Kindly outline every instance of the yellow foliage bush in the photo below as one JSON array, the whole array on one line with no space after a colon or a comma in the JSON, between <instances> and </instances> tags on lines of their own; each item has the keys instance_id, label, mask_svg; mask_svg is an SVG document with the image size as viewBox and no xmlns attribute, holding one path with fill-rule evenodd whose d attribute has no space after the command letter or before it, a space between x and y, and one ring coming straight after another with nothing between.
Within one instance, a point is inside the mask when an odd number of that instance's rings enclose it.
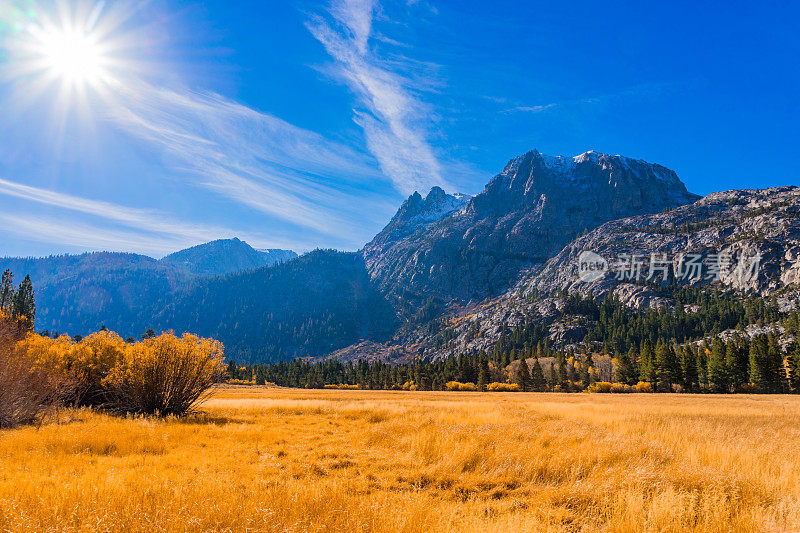
<instances>
[{"instance_id":1,"label":"yellow foliage bush","mask_svg":"<svg viewBox=\"0 0 800 533\"><path fill-rule=\"evenodd\" d=\"M223 362L223 345L217 340L200 338L194 335L186 334L179 338L171 333L167 333L128 345L119 360L102 382L108 393L111 407L117 411L149 414L178 415L187 413L213 384L221 380L225 369Z\"/></svg>"},{"instance_id":2,"label":"yellow foliage bush","mask_svg":"<svg viewBox=\"0 0 800 533\"><path fill-rule=\"evenodd\" d=\"M231 385L235 385L252 386L256 384L252 381L247 381L239 379L229 379L225 382Z\"/></svg>"},{"instance_id":3,"label":"yellow foliage bush","mask_svg":"<svg viewBox=\"0 0 800 533\"><path fill-rule=\"evenodd\" d=\"M590 385L586 390L587 392L594 393L629 393L635 390L631 387L621 383L601 382L597 382Z\"/></svg>"},{"instance_id":4,"label":"yellow foliage bush","mask_svg":"<svg viewBox=\"0 0 800 533\"><path fill-rule=\"evenodd\" d=\"M417 386L414 382L413 379L412 381L408 381L402 385L402 390L411 391L416 391L418 387Z\"/></svg>"},{"instance_id":5,"label":"yellow foliage bush","mask_svg":"<svg viewBox=\"0 0 800 533\"><path fill-rule=\"evenodd\" d=\"M0 310L0 428L6 428L37 421L51 407L59 402L64 391L63 383L52 374L43 370L35 364L29 354L18 345L19 341L27 332L27 324L8 316Z\"/></svg>"},{"instance_id":6,"label":"yellow foliage bush","mask_svg":"<svg viewBox=\"0 0 800 533\"><path fill-rule=\"evenodd\" d=\"M448 381L445 386L447 391L477 391L477 387L475 383L467 382L468 383L463 383L455 381Z\"/></svg>"},{"instance_id":7,"label":"yellow foliage bush","mask_svg":"<svg viewBox=\"0 0 800 533\"><path fill-rule=\"evenodd\" d=\"M509 383L494 382L487 384L486 390L493 392L518 392L522 391L521 387L515 383Z\"/></svg>"},{"instance_id":8,"label":"yellow foliage bush","mask_svg":"<svg viewBox=\"0 0 800 533\"><path fill-rule=\"evenodd\" d=\"M69 400L81 405L100 405L107 400L102 382L117 363L121 360L127 345L119 335L110 331L101 331L87 336L77 343L64 334L56 340L31 333L20 343L25 351L33 355L41 367L57 374L70 383L73 391Z\"/></svg>"},{"instance_id":9,"label":"yellow foliage bush","mask_svg":"<svg viewBox=\"0 0 800 533\"><path fill-rule=\"evenodd\" d=\"M608 382L595 382L589 386L586 390L591 393L608 393L612 392L612 383Z\"/></svg>"},{"instance_id":10,"label":"yellow foliage bush","mask_svg":"<svg viewBox=\"0 0 800 533\"><path fill-rule=\"evenodd\" d=\"M18 348L29 356L38 370L59 378L61 382L69 384L70 393L64 396L68 401L83 405L107 406L118 411L168 415L186 413L213 384L221 380L224 371L222 343L188 334L180 338L168 333L134 343L126 343L114 332L102 331L87 336L78 343L66 336L54 339L30 333L18 343Z\"/></svg>"},{"instance_id":11,"label":"yellow foliage bush","mask_svg":"<svg viewBox=\"0 0 800 533\"><path fill-rule=\"evenodd\" d=\"M651 383L647 382L645 382L639 381L634 387L637 393L638 392L644 392L646 393L653 392L653 388Z\"/></svg>"}]
</instances>

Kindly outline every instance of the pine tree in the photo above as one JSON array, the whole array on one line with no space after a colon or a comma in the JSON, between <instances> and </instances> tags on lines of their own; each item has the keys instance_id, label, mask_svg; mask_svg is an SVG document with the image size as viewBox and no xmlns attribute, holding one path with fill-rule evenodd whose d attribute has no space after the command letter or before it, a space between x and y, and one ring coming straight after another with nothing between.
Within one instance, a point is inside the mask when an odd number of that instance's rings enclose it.
<instances>
[{"instance_id":1,"label":"pine tree","mask_svg":"<svg viewBox=\"0 0 800 533\"><path fill-rule=\"evenodd\" d=\"M760 334L753 338L750 344L749 356L750 368L750 381L759 392L768 392L771 384L771 379L768 360L768 342L766 334Z\"/></svg>"},{"instance_id":2,"label":"pine tree","mask_svg":"<svg viewBox=\"0 0 800 533\"><path fill-rule=\"evenodd\" d=\"M584 387L588 387L594 381L593 377L592 372L594 366L593 359L590 352L585 355L582 371L581 378L582 383Z\"/></svg>"},{"instance_id":3,"label":"pine tree","mask_svg":"<svg viewBox=\"0 0 800 533\"><path fill-rule=\"evenodd\" d=\"M708 377L708 369L707 362L710 351L705 343L698 347L696 354L696 367L698 370L698 378L699 388L702 390L707 390L709 386Z\"/></svg>"},{"instance_id":4,"label":"pine tree","mask_svg":"<svg viewBox=\"0 0 800 533\"><path fill-rule=\"evenodd\" d=\"M19 321L28 329L32 329L34 325L36 310L33 286L29 275L26 275L13 299L12 317Z\"/></svg>"},{"instance_id":5,"label":"pine tree","mask_svg":"<svg viewBox=\"0 0 800 533\"><path fill-rule=\"evenodd\" d=\"M784 392L786 389L786 375L784 369L784 363L780 346L776 335L772 333L768 337L768 360L770 379L771 377L770 391L774 393Z\"/></svg>"},{"instance_id":6,"label":"pine tree","mask_svg":"<svg viewBox=\"0 0 800 533\"><path fill-rule=\"evenodd\" d=\"M13 273L7 269L2 273L2 279L0 282L0 311L10 314L12 309L15 292L13 285Z\"/></svg>"},{"instance_id":7,"label":"pine tree","mask_svg":"<svg viewBox=\"0 0 800 533\"><path fill-rule=\"evenodd\" d=\"M727 369L728 369L731 389L735 392L748 382L748 363L747 350L743 348L741 339L733 339L727 343L725 356Z\"/></svg>"},{"instance_id":8,"label":"pine tree","mask_svg":"<svg viewBox=\"0 0 800 533\"><path fill-rule=\"evenodd\" d=\"M789 365L789 379L791 391L796 394L800 394L800 343L797 342L793 344L793 348L790 353L788 361Z\"/></svg>"},{"instance_id":9,"label":"pine tree","mask_svg":"<svg viewBox=\"0 0 800 533\"><path fill-rule=\"evenodd\" d=\"M477 386L480 391L485 393L488 380L488 364L485 359L481 358L478 375Z\"/></svg>"},{"instance_id":10,"label":"pine tree","mask_svg":"<svg viewBox=\"0 0 800 533\"><path fill-rule=\"evenodd\" d=\"M680 364L673 348L669 345L662 342L656 347L656 358L657 380L658 388L667 392L671 392L673 384L679 383L681 371Z\"/></svg>"},{"instance_id":11,"label":"pine tree","mask_svg":"<svg viewBox=\"0 0 800 533\"><path fill-rule=\"evenodd\" d=\"M648 382L655 384L657 380L656 360L655 352L652 345L649 340L645 339L642 343L640 349L639 363L640 375L640 381Z\"/></svg>"},{"instance_id":12,"label":"pine tree","mask_svg":"<svg viewBox=\"0 0 800 533\"><path fill-rule=\"evenodd\" d=\"M553 389L561 382L558 376L554 361L551 361L550 368L550 373L549 386Z\"/></svg>"},{"instance_id":13,"label":"pine tree","mask_svg":"<svg viewBox=\"0 0 800 533\"><path fill-rule=\"evenodd\" d=\"M728 393L729 387L729 372L726 357L726 349L725 344L721 339L717 338L712 342L711 354L709 355L708 364L709 380L712 387L716 392Z\"/></svg>"},{"instance_id":14,"label":"pine tree","mask_svg":"<svg viewBox=\"0 0 800 533\"><path fill-rule=\"evenodd\" d=\"M518 363L515 369L514 380L521 388L524 392L530 390L531 384L531 379L530 370L525 357L524 352L521 352L520 357L517 362Z\"/></svg>"},{"instance_id":15,"label":"pine tree","mask_svg":"<svg viewBox=\"0 0 800 533\"><path fill-rule=\"evenodd\" d=\"M568 383L569 378L567 364L565 355L560 352L557 354L558 368L558 373L559 381L561 385L564 390L568 390Z\"/></svg>"},{"instance_id":16,"label":"pine tree","mask_svg":"<svg viewBox=\"0 0 800 533\"><path fill-rule=\"evenodd\" d=\"M688 391L696 391L699 386L699 378L697 364L697 356L694 349L689 346L685 346L682 350L682 367L684 379L684 385Z\"/></svg>"},{"instance_id":17,"label":"pine tree","mask_svg":"<svg viewBox=\"0 0 800 533\"><path fill-rule=\"evenodd\" d=\"M538 391L542 391L546 389L546 381L544 375L543 370L539 361L538 357L535 357L531 377L531 381L533 390Z\"/></svg>"},{"instance_id":18,"label":"pine tree","mask_svg":"<svg viewBox=\"0 0 800 533\"><path fill-rule=\"evenodd\" d=\"M627 353L623 352L618 358L618 365L616 371L616 380L621 383L629 385L635 385L639 380L639 372L636 366L636 354L634 348L631 348Z\"/></svg>"}]
</instances>

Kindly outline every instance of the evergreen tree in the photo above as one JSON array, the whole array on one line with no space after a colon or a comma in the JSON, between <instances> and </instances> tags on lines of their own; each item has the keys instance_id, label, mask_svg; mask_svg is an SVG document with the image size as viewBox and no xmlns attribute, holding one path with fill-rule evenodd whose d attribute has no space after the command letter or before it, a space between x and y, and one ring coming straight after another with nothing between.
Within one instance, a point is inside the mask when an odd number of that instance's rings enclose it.
<instances>
[{"instance_id":1,"label":"evergreen tree","mask_svg":"<svg viewBox=\"0 0 800 533\"><path fill-rule=\"evenodd\" d=\"M560 352L557 355L558 367L558 371L559 381L561 385L563 390L568 390L568 383L569 377L566 359L565 355Z\"/></svg>"},{"instance_id":2,"label":"evergreen tree","mask_svg":"<svg viewBox=\"0 0 800 533\"><path fill-rule=\"evenodd\" d=\"M0 282L0 310L10 315L11 313L15 293L13 283L13 273L7 269L2 273L2 279Z\"/></svg>"},{"instance_id":3,"label":"evergreen tree","mask_svg":"<svg viewBox=\"0 0 800 533\"><path fill-rule=\"evenodd\" d=\"M657 382L656 357L653 347L650 341L646 339L642 343L640 349L639 363L640 375L640 381L648 382L654 384Z\"/></svg>"},{"instance_id":4,"label":"evergreen tree","mask_svg":"<svg viewBox=\"0 0 800 533\"><path fill-rule=\"evenodd\" d=\"M618 365L616 371L616 380L621 383L629 385L635 385L639 380L639 371L636 367L636 354L634 348L630 348L628 352L623 352L618 358Z\"/></svg>"},{"instance_id":5,"label":"evergreen tree","mask_svg":"<svg viewBox=\"0 0 800 533\"><path fill-rule=\"evenodd\" d=\"M770 391L776 393L784 392L787 388L786 383L786 376L784 368L784 362L781 349L776 335L772 333L768 336L768 361L770 377L771 378Z\"/></svg>"},{"instance_id":6,"label":"evergreen tree","mask_svg":"<svg viewBox=\"0 0 800 533\"><path fill-rule=\"evenodd\" d=\"M524 392L530 390L531 384L531 379L530 370L525 357L524 352L521 352L520 357L517 362L518 363L515 369L514 382L518 384Z\"/></svg>"},{"instance_id":7,"label":"evergreen tree","mask_svg":"<svg viewBox=\"0 0 800 533\"><path fill-rule=\"evenodd\" d=\"M485 359L481 358L480 363L477 382L477 387L481 392L485 392L488 381L488 364Z\"/></svg>"},{"instance_id":8,"label":"evergreen tree","mask_svg":"<svg viewBox=\"0 0 800 533\"><path fill-rule=\"evenodd\" d=\"M698 378L699 388L706 391L709 387L708 374L708 355L710 350L705 343L703 345L699 346L696 352L696 366L698 370Z\"/></svg>"},{"instance_id":9,"label":"evergreen tree","mask_svg":"<svg viewBox=\"0 0 800 533\"><path fill-rule=\"evenodd\" d=\"M661 342L656 349L657 384L659 389L669 393L672 389L672 386L680 381L681 368L678 359L672 346Z\"/></svg>"},{"instance_id":10,"label":"evergreen tree","mask_svg":"<svg viewBox=\"0 0 800 533\"><path fill-rule=\"evenodd\" d=\"M531 376L531 381L533 390L537 391L541 391L546 390L546 385L547 383L544 376L543 370L539 361L538 357L535 357Z\"/></svg>"},{"instance_id":11,"label":"evergreen tree","mask_svg":"<svg viewBox=\"0 0 800 533\"><path fill-rule=\"evenodd\" d=\"M238 379L238 366L237 366L235 361L231 359L228 363L227 367L227 371L229 379Z\"/></svg>"},{"instance_id":12,"label":"evergreen tree","mask_svg":"<svg viewBox=\"0 0 800 533\"><path fill-rule=\"evenodd\" d=\"M682 350L682 367L684 379L684 384L688 392L689 391L696 391L699 387L699 380L697 364L697 355L694 349L690 346L684 346Z\"/></svg>"},{"instance_id":13,"label":"evergreen tree","mask_svg":"<svg viewBox=\"0 0 800 533\"><path fill-rule=\"evenodd\" d=\"M581 381L584 387L588 387L592 383L594 382L593 375L593 368L594 366L593 359L590 352L585 355L582 371Z\"/></svg>"},{"instance_id":14,"label":"evergreen tree","mask_svg":"<svg viewBox=\"0 0 800 533\"><path fill-rule=\"evenodd\" d=\"M789 371L789 382L792 392L796 394L800 393L800 343L795 342L791 351L790 352L788 361Z\"/></svg>"},{"instance_id":15,"label":"evergreen tree","mask_svg":"<svg viewBox=\"0 0 800 533\"><path fill-rule=\"evenodd\" d=\"M33 286L29 275L26 275L13 299L12 316L19 321L28 329L32 329L34 325L36 310Z\"/></svg>"},{"instance_id":16,"label":"evergreen tree","mask_svg":"<svg viewBox=\"0 0 800 533\"><path fill-rule=\"evenodd\" d=\"M727 369L728 369L731 389L735 392L748 382L748 352L741 339L737 338L732 340L727 343L725 356Z\"/></svg>"},{"instance_id":17,"label":"evergreen tree","mask_svg":"<svg viewBox=\"0 0 800 533\"><path fill-rule=\"evenodd\" d=\"M726 349L725 344L720 338L715 338L712 344L711 353L708 359L708 367L709 381L711 386L714 391L724 393L729 391L729 374L726 355Z\"/></svg>"},{"instance_id":18,"label":"evergreen tree","mask_svg":"<svg viewBox=\"0 0 800 533\"><path fill-rule=\"evenodd\" d=\"M770 374L768 350L768 340L766 334L760 334L753 338L750 344L749 356L750 370L750 381L759 392L768 392L770 388L772 381Z\"/></svg>"}]
</instances>

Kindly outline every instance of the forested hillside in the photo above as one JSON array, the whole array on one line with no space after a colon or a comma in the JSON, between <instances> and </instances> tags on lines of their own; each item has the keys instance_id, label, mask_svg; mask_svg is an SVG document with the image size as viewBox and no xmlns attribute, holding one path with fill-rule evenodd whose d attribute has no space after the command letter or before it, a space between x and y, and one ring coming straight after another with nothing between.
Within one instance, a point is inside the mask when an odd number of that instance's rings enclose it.
<instances>
[{"instance_id":1,"label":"forested hillside","mask_svg":"<svg viewBox=\"0 0 800 533\"><path fill-rule=\"evenodd\" d=\"M317 250L292 261L272 267L210 280L196 286L167 307L156 318L157 328L174 328L216 338L223 342L230 357L253 361L276 361L300 355L318 355L343 347L365 337L384 339L391 333L394 323L394 311L384 298L373 286L360 255L329 250Z\"/></svg>"}]
</instances>

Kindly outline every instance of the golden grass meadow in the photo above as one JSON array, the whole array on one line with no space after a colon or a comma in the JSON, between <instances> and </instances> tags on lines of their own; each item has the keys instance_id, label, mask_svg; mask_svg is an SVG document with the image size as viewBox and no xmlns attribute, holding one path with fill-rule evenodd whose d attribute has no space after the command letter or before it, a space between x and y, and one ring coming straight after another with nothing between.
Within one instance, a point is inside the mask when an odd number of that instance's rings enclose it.
<instances>
[{"instance_id":1,"label":"golden grass meadow","mask_svg":"<svg viewBox=\"0 0 800 533\"><path fill-rule=\"evenodd\" d=\"M61 409L42 425L0 431L0 531L406 531L787 531L800 530L800 398L791 396L631 395L310 390L221 386L201 407L201 412L187 418L116 417L87 409Z\"/></svg>"}]
</instances>

